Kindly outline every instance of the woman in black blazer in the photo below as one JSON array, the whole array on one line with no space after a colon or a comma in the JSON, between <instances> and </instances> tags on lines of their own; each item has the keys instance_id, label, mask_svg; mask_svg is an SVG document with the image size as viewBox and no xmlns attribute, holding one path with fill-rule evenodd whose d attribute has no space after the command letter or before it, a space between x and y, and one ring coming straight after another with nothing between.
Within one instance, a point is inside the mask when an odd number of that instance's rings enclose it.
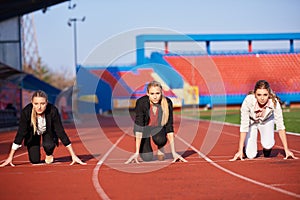
<instances>
[{"instance_id":1,"label":"woman in black blazer","mask_svg":"<svg viewBox=\"0 0 300 200\"><path fill-rule=\"evenodd\" d=\"M143 96L137 100L135 110L135 117L134 130L136 145L136 150L135 154L128 159L125 163L127 164L133 162L139 163L138 158L139 154L144 161L151 161L153 158L153 151L151 145L151 138L156 145L158 149L157 156L158 160L164 160L164 147L168 140L169 141L173 158L173 162L179 160L184 162L188 162L175 151L174 137L173 118L173 105L171 100L162 94L162 87L160 83L156 81L153 81L148 84L147 89L147 95Z\"/></svg>"},{"instance_id":2,"label":"woman in black blazer","mask_svg":"<svg viewBox=\"0 0 300 200\"><path fill-rule=\"evenodd\" d=\"M79 159L74 152L69 139L63 127L59 113L57 108L53 105L48 102L48 98L46 93L40 90L33 93L30 104L29 104L22 110L18 130L16 135L10 152L8 157L3 164L0 165L2 167L8 165L15 166L12 162L15 151L20 148L24 139L24 145L27 146L28 153L29 159L32 164L36 164L41 162L40 157L41 157L40 150L40 142L42 137L42 145L46 154L45 162L48 164L52 163L54 161L53 154L55 147L58 146L58 138L62 141L63 145L67 148L72 158L71 166L75 163L86 164Z\"/></svg>"}]
</instances>

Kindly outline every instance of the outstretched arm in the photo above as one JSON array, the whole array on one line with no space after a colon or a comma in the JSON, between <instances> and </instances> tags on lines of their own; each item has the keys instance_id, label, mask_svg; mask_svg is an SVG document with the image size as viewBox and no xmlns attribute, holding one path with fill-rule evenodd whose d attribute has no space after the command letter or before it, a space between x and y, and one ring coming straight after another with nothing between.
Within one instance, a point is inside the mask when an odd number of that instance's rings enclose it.
<instances>
[{"instance_id":1,"label":"outstretched arm","mask_svg":"<svg viewBox=\"0 0 300 200\"><path fill-rule=\"evenodd\" d=\"M175 145L174 134L175 133L171 132L167 134L167 137L170 144L171 152L173 156L173 161L171 162L177 162L175 161L179 160L183 162L187 162L187 160L185 160L182 156L177 153L176 153L175 149Z\"/></svg>"},{"instance_id":2,"label":"outstretched arm","mask_svg":"<svg viewBox=\"0 0 300 200\"><path fill-rule=\"evenodd\" d=\"M15 166L12 162L15 151L16 150L11 149L11 150L8 157L5 161L5 162L0 165L0 167L3 167L9 164L14 167Z\"/></svg>"},{"instance_id":3,"label":"outstretched arm","mask_svg":"<svg viewBox=\"0 0 300 200\"><path fill-rule=\"evenodd\" d=\"M86 165L86 163L82 162L77 156L74 151L70 143L67 147L66 145L66 147L68 150L72 158L72 163L69 165L74 165L72 164L76 163L83 165Z\"/></svg>"},{"instance_id":4,"label":"outstretched arm","mask_svg":"<svg viewBox=\"0 0 300 200\"><path fill-rule=\"evenodd\" d=\"M238 159L238 158L242 160L243 160L243 149L246 136L247 133L246 132L242 132L240 133L239 146L238 151L235 155L230 161L234 161Z\"/></svg>"},{"instance_id":5,"label":"outstretched arm","mask_svg":"<svg viewBox=\"0 0 300 200\"><path fill-rule=\"evenodd\" d=\"M295 157L293 153L289 150L287 142L286 131L284 130L279 130L279 136L280 138L285 151L286 157L283 159L289 159L287 158L292 157L293 159L297 159L299 158Z\"/></svg>"},{"instance_id":6,"label":"outstretched arm","mask_svg":"<svg viewBox=\"0 0 300 200\"><path fill-rule=\"evenodd\" d=\"M29 128L29 126L27 122L27 119L30 118L30 112L32 108L29 106L27 106L22 110L19 122L19 126L13 144L12 144L10 152L6 160L0 166L1 167L3 167L9 164L14 167L15 166L12 162L16 150L20 148L22 143L25 136L28 132Z\"/></svg>"},{"instance_id":7,"label":"outstretched arm","mask_svg":"<svg viewBox=\"0 0 300 200\"><path fill-rule=\"evenodd\" d=\"M15 152L21 145L18 145L14 143L13 144L7 159L4 161L5 162L1 164L0 167L3 167L9 164L14 167L15 166L12 162Z\"/></svg>"}]
</instances>

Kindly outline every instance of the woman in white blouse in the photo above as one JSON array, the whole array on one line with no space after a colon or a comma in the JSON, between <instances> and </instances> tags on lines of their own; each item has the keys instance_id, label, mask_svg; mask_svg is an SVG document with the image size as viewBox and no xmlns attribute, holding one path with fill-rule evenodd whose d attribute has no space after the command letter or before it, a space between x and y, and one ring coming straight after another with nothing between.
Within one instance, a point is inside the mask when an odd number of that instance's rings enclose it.
<instances>
[{"instance_id":1,"label":"woman in white blouse","mask_svg":"<svg viewBox=\"0 0 300 200\"><path fill-rule=\"evenodd\" d=\"M278 130L280 138L284 148L285 154L285 160L289 157L296 159L293 153L289 150L287 140L285 128L283 118L281 106L279 102L279 98L275 95L270 86L268 82L264 80L259 80L256 84L254 90L247 95L242 104L241 109L241 116L240 135L238 152L235 155L230 161L234 161L238 159L243 160L243 155L250 159L256 158L257 154L257 140L258 130L260 134L261 144L263 148L263 153L265 157L269 157L272 149L275 143L274 136L274 124L276 124L276 129Z\"/></svg>"},{"instance_id":2,"label":"woman in white blouse","mask_svg":"<svg viewBox=\"0 0 300 200\"><path fill-rule=\"evenodd\" d=\"M12 166L15 166L12 162L15 151L20 148L24 139L24 143L27 148L29 159L32 164L36 164L41 162L40 145L42 137L42 145L44 150L46 154L45 161L48 165L54 161L53 154L55 147L58 146L58 138L62 141L63 145L67 148L72 158L72 162L71 165L75 163L86 164L79 159L74 152L70 141L67 135L64 130L58 110L54 105L48 103L48 99L47 94L43 91L40 90L33 93L30 103L22 110L20 119L19 124L18 130L13 143L8 158L0 166L3 167L9 164Z\"/></svg>"}]
</instances>

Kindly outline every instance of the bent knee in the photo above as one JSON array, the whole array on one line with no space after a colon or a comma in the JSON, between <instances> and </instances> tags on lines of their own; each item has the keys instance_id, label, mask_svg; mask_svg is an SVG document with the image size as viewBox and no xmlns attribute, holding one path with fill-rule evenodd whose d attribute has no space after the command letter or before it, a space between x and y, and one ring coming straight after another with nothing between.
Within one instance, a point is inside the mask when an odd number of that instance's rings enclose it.
<instances>
[{"instance_id":1,"label":"bent knee","mask_svg":"<svg viewBox=\"0 0 300 200\"><path fill-rule=\"evenodd\" d=\"M249 159L253 159L257 156L257 152L247 152L245 153L247 158Z\"/></svg>"},{"instance_id":2,"label":"bent knee","mask_svg":"<svg viewBox=\"0 0 300 200\"><path fill-rule=\"evenodd\" d=\"M262 142L262 147L265 149L272 149L272 148L274 145L274 143L267 143L269 144L265 143L263 144Z\"/></svg>"},{"instance_id":3,"label":"bent knee","mask_svg":"<svg viewBox=\"0 0 300 200\"><path fill-rule=\"evenodd\" d=\"M149 152L145 153L140 153L140 158L141 156L142 160L148 162L153 160L153 152Z\"/></svg>"},{"instance_id":4,"label":"bent knee","mask_svg":"<svg viewBox=\"0 0 300 200\"><path fill-rule=\"evenodd\" d=\"M37 164L41 163L41 160L38 158L30 158L30 162L33 164Z\"/></svg>"}]
</instances>

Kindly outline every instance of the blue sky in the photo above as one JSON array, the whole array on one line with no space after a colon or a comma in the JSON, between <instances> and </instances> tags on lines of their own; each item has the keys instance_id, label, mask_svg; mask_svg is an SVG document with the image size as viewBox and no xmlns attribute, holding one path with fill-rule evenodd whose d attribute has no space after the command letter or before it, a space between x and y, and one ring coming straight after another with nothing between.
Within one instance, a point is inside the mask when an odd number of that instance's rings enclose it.
<instances>
[{"instance_id":1,"label":"blue sky","mask_svg":"<svg viewBox=\"0 0 300 200\"><path fill-rule=\"evenodd\" d=\"M136 29L145 29L150 28L165 29L186 34L234 33L277 33L300 32L300 1L296 0L209 0L188 0L184 1L180 0L153 0L149 1L141 0L72 0L71 4L76 4L75 9L68 9L69 2L62 3L49 8L45 14L40 11L33 12L39 52L43 63L52 69L64 71L71 75L74 74L74 49L73 28L68 26L67 23L69 18L79 18L86 17L85 22L77 22L77 31L78 63L84 63L91 53L97 46L110 40L118 35L130 32ZM119 40L119 45L134 45L135 35L133 31L131 44ZM106 51L114 51L119 46L113 46Z\"/></svg>"}]
</instances>

